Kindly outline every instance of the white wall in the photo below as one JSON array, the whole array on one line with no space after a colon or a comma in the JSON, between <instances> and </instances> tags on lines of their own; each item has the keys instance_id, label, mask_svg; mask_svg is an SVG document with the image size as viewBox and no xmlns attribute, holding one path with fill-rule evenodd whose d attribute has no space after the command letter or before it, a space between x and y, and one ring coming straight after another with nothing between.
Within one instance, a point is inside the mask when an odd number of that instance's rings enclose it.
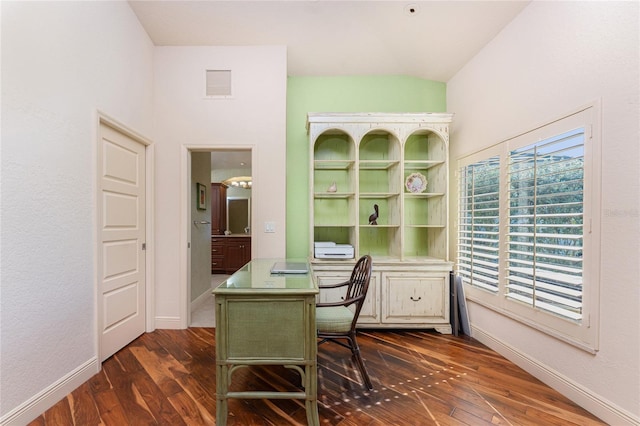
<instances>
[{"instance_id":1,"label":"white wall","mask_svg":"<svg viewBox=\"0 0 640 426\"><path fill-rule=\"evenodd\" d=\"M94 246L95 154L98 109L146 136L150 136L152 128L152 44L126 2L15 2L1 1L2 63L2 166L1 295L0 422L25 423L30 415L38 415L74 388L64 388L64 383L82 382L97 371Z\"/></svg>"},{"instance_id":2,"label":"white wall","mask_svg":"<svg viewBox=\"0 0 640 426\"><path fill-rule=\"evenodd\" d=\"M185 199L182 184L187 171L183 161L187 147L206 149L217 147L253 148L253 181L252 198L253 208L252 257L280 257L285 255L285 200L286 74L286 48L282 46L242 47L156 47L154 61L154 100L157 187L156 202L156 327L161 328L184 328L185 258L186 254L184 209ZM205 99L205 69L232 69L233 98L225 100ZM276 222L276 232L267 234L262 232L265 220Z\"/></svg>"},{"instance_id":3,"label":"white wall","mask_svg":"<svg viewBox=\"0 0 640 426\"><path fill-rule=\"evenodd\" d=\"M594 356L475 304L468 304L471 324L483 332L486 341L555 386L603 419L613 424L640 422L640 305L639 278L640 212L639 91L639 2L533 2L523 12L448 83L447 96L448 111L455 113L452 135L451 158L455 159L561 116L595 99L602 99L602 209L600 337L600 351ZM452 224L456 211L452 208Z\"/></svg>"}]
</instances>

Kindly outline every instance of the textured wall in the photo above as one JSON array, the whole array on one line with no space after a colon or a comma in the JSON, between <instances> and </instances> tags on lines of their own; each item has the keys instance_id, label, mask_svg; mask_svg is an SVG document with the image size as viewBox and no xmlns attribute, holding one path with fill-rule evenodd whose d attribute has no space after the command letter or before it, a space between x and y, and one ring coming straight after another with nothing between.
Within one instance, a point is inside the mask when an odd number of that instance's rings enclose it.
<instances>
[{"instance_id":1,"label":"textured wall","mask_svg":"<svg viewBox=\"0 0 640 426\"><path fill-rule=\"evenodd\" d=\"M95 254L95 152L98 109L146 136L150 136L152 127L152 44L125 2L1 2L2 60L2 219L1 241L2 298L0 304L1 349L0 366L0 416L5 416L32 398L41 397L45 390L96 359Z\"/></svg>"},{"instance_id":2,"label":"textured wall","mask_svg":"<svg viewBox=\"0 0 640 426\"><path fill-rule=\"evenodd\" d=\"M594 402L585 394L592 394L640 420L639 390L640 386L640 289L638 285L640 249L640 228L639 120L639 2L533 2L448 83L448 111L455 114L452 133L451 160L521 133L572 111L596 99L602 100L602 213L600 319L600 351L594 356L475 304L469 304L471 322L514 350L525 354L535 363L556 373L557 377L570 383L575 395L583 395L582 404ZM452 209L452 224L456 212Z\"/></svg>"}]
</instances>

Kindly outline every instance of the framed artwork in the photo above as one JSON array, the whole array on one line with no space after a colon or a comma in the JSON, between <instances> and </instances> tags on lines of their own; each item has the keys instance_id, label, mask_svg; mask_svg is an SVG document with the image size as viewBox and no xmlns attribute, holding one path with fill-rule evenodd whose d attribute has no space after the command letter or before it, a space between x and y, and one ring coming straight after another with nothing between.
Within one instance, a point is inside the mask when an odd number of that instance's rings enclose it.
<instances>
[{"instance_id":1,"label":"framed artwork","mask_svg":"<svg viewBox=\"0 0 640 426\"><path fill-rule=\"evenodd\" d=\"M205 210L207 209L206 196L206 186L202 184L198 183L197 184L197 198L198 196L197 209L200 210Z\"/></svg>"}]
</instances>

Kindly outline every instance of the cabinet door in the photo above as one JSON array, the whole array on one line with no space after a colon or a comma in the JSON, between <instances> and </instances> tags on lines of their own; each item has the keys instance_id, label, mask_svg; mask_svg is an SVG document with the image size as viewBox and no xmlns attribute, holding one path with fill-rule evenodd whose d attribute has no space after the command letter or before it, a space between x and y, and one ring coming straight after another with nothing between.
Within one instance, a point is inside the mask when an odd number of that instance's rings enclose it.
<instances>
[{"instance_id":1,"label":"cabinet door","mask_svg":"<svg viewBox=\"0 0 640 426\"><path fill-rule=\"evenodd\" d=\"M448 275L435 273L415 274L398 274L388 273L383 275L382 280L383 303L382 308L382 323L406 323L445 324L449 323L449 294Z\"/></svg>"},{"instance_id":2,"label":"cabinet door","mask_svg":"<svg viewBox=\"0 0 640 426\"><path fill-rule=\"evenodd\" d=\"M226 271L230 274L233 273L245 265L250 259L247 258L247 253L250 252L250 238L228 238L225 256Z\"/></svg>"},{"instance_id":3,"label":"cabinet door","mask_svg":"<svg viewBox=\"0 0 640 426\"><path fill-rule=\"evenodd\" d=\"M227 187L221 183L211 183L211 231L212 235L223 235L226 228L226 191Z\"/></svg>"},{"instance_id":4,"label":"cabinet door","mask_svg":"<svg viewBox=\"0 0 640 426\"><path fill-rule=\"evenodd\" d=\"M379 307L379 274L372 273L367 295L358 320L358 324L376 324L380 322ZM323 273L317 273L317 282L318 286L333 284L346 281L350 278L351 271L347 272ZM334 289L321 289L318 298L319 302L336 302L344 299L346 287ZM352 304L349 308L354 308Z\"/></svg>"}]
</instances>

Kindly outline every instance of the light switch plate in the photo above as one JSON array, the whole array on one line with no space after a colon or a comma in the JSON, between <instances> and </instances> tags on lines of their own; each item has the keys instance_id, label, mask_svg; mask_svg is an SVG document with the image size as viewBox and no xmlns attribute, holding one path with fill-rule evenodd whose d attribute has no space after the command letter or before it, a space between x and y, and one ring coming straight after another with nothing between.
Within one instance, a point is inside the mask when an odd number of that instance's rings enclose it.
<instances>
[{"instance_id":1,"label":"light switch plate","mask_svg":"<svg viewBox=\"0 0 640 426\"><path fill-rule=\"evenodd\" d=\"M265 222L264 232L267 233L275 233L275 222Z\"/></svg>"}]
</instances>

